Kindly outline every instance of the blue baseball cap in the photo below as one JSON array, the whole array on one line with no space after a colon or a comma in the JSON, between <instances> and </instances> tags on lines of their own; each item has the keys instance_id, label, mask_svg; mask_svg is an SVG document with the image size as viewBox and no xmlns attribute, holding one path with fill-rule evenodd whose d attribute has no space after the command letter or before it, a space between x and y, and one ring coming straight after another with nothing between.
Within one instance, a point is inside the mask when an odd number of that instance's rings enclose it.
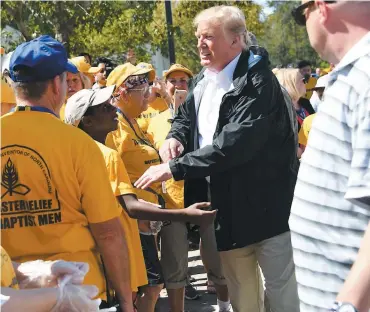
<instances>
[{"instance_id":1,"label":"blue baseball cap","mask_svg":"<svg viewBox=\"0 0 370 312\"><path fill-rule=\"evenodd\" d=\"M23 43L16 48L11 57L9 67L10 76L14 82L30 82L45 81L53 78L58 75L59 75L66 71L73 73L77 73L78 71L77 67L68 61L67 52L63 45L58 41L47 35L43 35L31 41ZM26 68L27 74L19 75L21 74L15 74L16 68Z\"/></svg>"}]
</instances>

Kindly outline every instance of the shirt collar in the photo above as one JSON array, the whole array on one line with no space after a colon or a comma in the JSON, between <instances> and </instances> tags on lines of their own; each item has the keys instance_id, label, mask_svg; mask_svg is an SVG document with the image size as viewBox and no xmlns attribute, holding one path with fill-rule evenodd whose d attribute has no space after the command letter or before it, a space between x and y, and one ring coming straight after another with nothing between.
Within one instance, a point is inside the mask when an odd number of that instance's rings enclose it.
<instances>
[{"instance_id":1,"label":"shirt collar","mask_svg":"<svg viewBox=\"0 0 370 312\"><path fill-rule=\"evenodd\" d=\"M370 32L368 32L364 37L360 39L360 41L355 44L345 55L342 59L333 70L330 74L330 76L336 76L336 73L341 70L341 69L354 62L361 57L365 55L370 53Z\"/></svg>"},{"instance_id":2,"label":"shirt collar","mask_svg":"<svg viewBox=\"0 0 370 312\"><path fill-rule=\"evenodd\" d=\"M216 82L226 81L231 82L233 81L233 75L238 62L241 55L241 53L239 53L223 70L217 73L210 71L212 70L206 69L204 73L204 77L208 80L212 80Z\"/></svg>"}]
</instances>

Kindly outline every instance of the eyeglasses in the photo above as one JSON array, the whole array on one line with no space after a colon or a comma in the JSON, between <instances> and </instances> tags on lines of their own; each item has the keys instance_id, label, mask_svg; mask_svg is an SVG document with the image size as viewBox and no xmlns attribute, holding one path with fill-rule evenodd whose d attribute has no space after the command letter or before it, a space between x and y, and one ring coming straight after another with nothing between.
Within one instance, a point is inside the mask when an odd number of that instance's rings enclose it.
<instances>
[{"instance_id":1,"label":"eyeglasses","mask_svg":"<svg viewBox=\"0 0 370 312\"><path fill-rule=\"evenodd\" d=\"M305 9L310 7L310 6L314 5L315 1L308 1L299 6L291 11L291 13L296 23L301 26L305 26L306 24L306 20ZM328 4L334 3L337 1L323 1Z\"/></svg>"},{"instance_id":2,"label":"eyeglasses","mask_svg":"<svg viewBox=\"0 0 370 312\"><path fill-rule=\"evenodd\" d=\"M190 79L178 79L180 80L174 79L168 79L167 81L174 85L177 84L187 84L189 80Z\"/></svg>"},{"instance_id":3,"label":"eyeglasses","mask_svg":"<svg viewBox=\"0 0 370 312\"><path fill-rule=\"evenodd\" d=\"M131 92L132 91L137 92L141 92L142 95L144 95L148 93L149 93L150 88L148 84L147 86L146 86L143 88L136 88L128 89L127 91Z\"/></svg>"}]
</instances>

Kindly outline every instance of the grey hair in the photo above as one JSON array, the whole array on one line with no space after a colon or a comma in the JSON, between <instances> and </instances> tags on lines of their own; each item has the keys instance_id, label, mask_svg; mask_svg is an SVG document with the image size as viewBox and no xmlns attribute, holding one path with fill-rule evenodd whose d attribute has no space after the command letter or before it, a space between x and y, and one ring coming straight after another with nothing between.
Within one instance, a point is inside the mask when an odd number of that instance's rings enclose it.
<instances>
[{"instance_id":1,"label":"grey hair","mask_svg":"<svg viewBox=\"0 0 370 312\"><path fill-rule=\"evenodd\" d=\"M49 80L44 81L28 82L12 82L11 84L14 90L16 97L19 97L24 99L37 100L41 98L45 93L46 92L50 82L53 80L51 79ZM63 72L63 73L59 75L61 81L65 80L66 78L66 72Z\"/></svg>"},{"instance_id":2,"label":"grey hair","mask_svg":"<svg viewBox=\"0 0 370 312\"><path fill-rule=\"evenodd\" d=\"M195 27L198 27L199 23L203 21L208 21L222 24L225 31L235 34L239 36L241 40L242 46L244 50L248 49L251 45L251 39L248 32L246 27L245 16L243 12L239 8L232 6L220 5L222 6L215 6L202 11L195 18L193 23Z\"/></svg>"}]
</instances>

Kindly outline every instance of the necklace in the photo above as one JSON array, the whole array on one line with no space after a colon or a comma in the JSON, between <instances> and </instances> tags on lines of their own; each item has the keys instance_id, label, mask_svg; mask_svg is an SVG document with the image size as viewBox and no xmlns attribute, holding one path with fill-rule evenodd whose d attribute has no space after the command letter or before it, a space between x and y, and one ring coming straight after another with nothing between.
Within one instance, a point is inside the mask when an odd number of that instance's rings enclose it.
<instances>
[{"instance_id":1,"label":"necklace","mask_svg":"<svg viewBox=\"0 0 370 312\"><path fill-rule=\"evenodd\" d=\"M141 136L137 133L135 128L133 124L128 118L122 111L119 111L119 112L127 122L137 138L141 144L148 146L154 149L158 155L159 159L161 159L159 153L159 152L154 146L147 138L140 127L137 123L135 120L135 122L140 132Z\"/></svg>"}]
</instances>

